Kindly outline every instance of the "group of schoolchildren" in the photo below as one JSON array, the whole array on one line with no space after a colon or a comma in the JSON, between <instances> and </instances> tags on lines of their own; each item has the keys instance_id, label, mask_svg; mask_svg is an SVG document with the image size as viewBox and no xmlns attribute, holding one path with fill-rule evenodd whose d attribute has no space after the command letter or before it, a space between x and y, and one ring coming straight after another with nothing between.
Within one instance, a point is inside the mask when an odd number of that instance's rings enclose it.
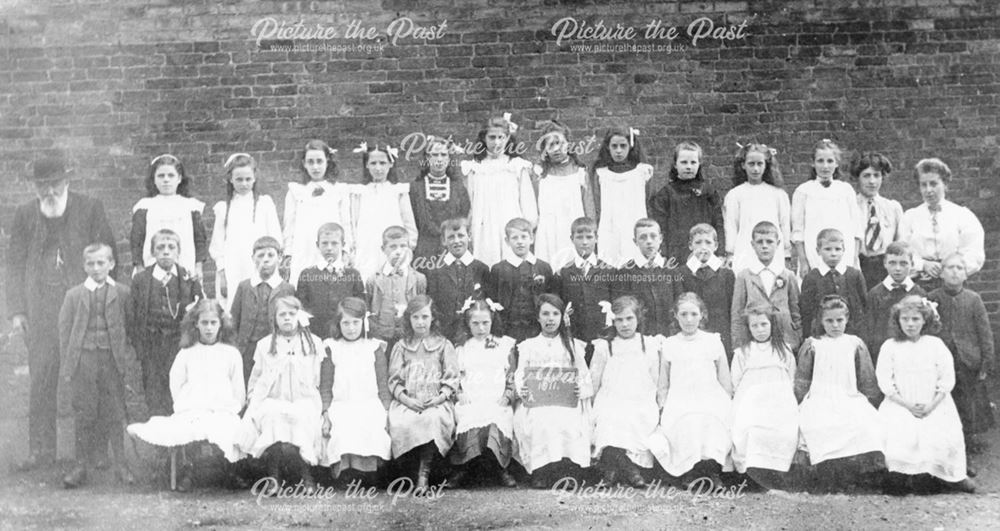
<instances>
[{"instance_id":1,"label":"group of schoolchildren","mask_svg":"<svg viewBox=\"0 0 1000 531\"><path fill-rule=\"evenodd\" d=\"M452 485L490 470L503 485L514 486L521 468L535 487L546 488L564 474L595 464L605 482L644 487L656 467L684 481L734 470L782 479L795 462L844 475L889 471L887 484L900 485L926 473L959 490L973 491L965 456L973 434L993 425L983 381L992 368L994 345L980 296L963 287L967 264L959 253L942 260L941 287L927 294L911 280L914 258L907 244L894 241L884 250L882 280L868 278L851 264L856 235L828 226L815 231L815 266L799 276L786 268L790 211L787 197L749 187L773 185L774 151L758 144L743 147L735 168L745 181L722 200L702 181L698 146L686 142L676 149L671 188L636 208L653 168L636 160L636 130L612 130L601 148L602 165L588 175L568 149L565 128L548 130L541 167L533 169L505 154L514 125L506 118L479 134L487 155L461 164L467 186L452 177L448 142L427 142L428 174L412 189L387 180L399 154L389 146L360 147L368 183L350 191L328 180L333 151L319 140L308 143L303 161L307 182L289 187L283 244L272 200L256 193L253 158L237 153L226 162L229 198L216 207L211 252L217 264L217 298L204 298L200 282L206 241L198 201L187 197L182 163L168 154L152 161L149 182L153 195L135 205L132 236L137 273L128 288L107 277L114 264L110 247L94 244L84 252L88 281L68 293L60 318L63 353L70 363L76 410L78 466L64 479L67 486L79 486L108 445L127 479L120 426L125 422L121 374L126 341L136 347L151 419L128 427L128 434L157 446L186 449L209 441L229 461L237 484L252 476L244 458L254 458L276 479L296 477L311 491L317 466L328 467L335 478L374 481L390 466L415 466L417 490L427 490L433 470L444 460ZM529 373L554 367L575 370L576 407L527 404ZM182 457L180 489L191 488L194 461ZM455 215L454 199L471 206L469 216ZM415 209L414 189L434 206ZM438 247L417 226L434 226ZM825 173L817 155L817 182Z\"/></svg>"}]
</instances>

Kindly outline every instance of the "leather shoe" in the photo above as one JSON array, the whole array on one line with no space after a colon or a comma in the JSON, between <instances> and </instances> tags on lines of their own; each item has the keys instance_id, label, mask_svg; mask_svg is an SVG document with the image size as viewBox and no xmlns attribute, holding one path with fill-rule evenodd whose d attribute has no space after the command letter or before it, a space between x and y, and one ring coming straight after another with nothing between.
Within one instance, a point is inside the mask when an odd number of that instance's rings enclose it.
<instances>
[{"instance_id":1,"label":"leather shoe","mask_svg":"<svg viewBox=\"0 0 1000 531\"><path fill-rule=\"evenodd\" d=\"M63 486L68 489L76 488L82 485L86 482L87 476L86 468L81 465L77 465L72 471L63 478Z\"/></svg>"}]
</instances>

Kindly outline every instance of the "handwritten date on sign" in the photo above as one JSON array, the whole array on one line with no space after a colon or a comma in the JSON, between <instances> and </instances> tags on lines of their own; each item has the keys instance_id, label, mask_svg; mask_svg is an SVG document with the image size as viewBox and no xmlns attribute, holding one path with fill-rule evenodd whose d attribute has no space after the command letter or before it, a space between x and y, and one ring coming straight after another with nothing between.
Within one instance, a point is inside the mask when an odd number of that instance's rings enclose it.
<instances>
[{"instance_id":1,"label":"handwritten date on sign","mask_svg":"<svg viewBox=\"0 0 1000 531\"><path fill-rule=\"evenodd\" d=\"M570 407L574 408L578 406L579 400L577 392L577 368L550 367L530 367L525 369L524 381L529 393L524 402L527 407L547 407L551 406Z\"/></svg>"}]
</instances>

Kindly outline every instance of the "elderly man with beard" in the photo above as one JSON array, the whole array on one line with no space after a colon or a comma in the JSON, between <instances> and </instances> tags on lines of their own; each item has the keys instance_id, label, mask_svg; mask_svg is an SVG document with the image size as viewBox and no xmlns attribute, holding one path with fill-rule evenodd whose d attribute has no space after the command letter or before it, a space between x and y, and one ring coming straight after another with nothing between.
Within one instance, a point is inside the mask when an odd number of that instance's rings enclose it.
<instances>
[{"instance_id":1,"label":"elderly man with beard","mask_svg":"<svg viewBox=\"0 0 1000 531\"><path fill-rule=\"evenodd\" d=\"M83 263L83 250L88 244L100 242L115 248L115 240L100 202L68 190L68 174L62 155L57 153L34 161L33 178L37 198L17 207L11 233L8 262L7 303L13 329L23 331L28 349L30 382L29 411L29 458L14 468L22 471L50 464L56 457L57 392L60 360L58 326L58 316L66 291L86 278Z\"/></svg>"}]
</instances>

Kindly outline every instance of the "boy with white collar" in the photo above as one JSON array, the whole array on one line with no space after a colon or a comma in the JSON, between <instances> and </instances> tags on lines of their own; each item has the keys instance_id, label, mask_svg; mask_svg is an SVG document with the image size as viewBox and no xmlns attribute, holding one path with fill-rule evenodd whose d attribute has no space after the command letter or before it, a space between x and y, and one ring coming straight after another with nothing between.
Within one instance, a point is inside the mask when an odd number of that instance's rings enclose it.
<instances>
[{"instance_id":1,"label":"boy with white collar","mask_svg":"<svg viewBox=\"0 0 1000 531\"><path fill-rule=\"evenodd\" d=\"M571 238L575 251L573 261L566 263L559 271L555 279L556 286L554 290L567 305L572 304L573 314L570 321L570 329L573 336L587 344L587 360L589 364L593 348L592 341L600 337L606 327L606 317L599 302L611 302L610 283L615 273L613 267L597 257L596 247L598 243L598 224L590 217L581 217L573 221L570 228Z\"/></svg>"},{"instance_id":2,"label":"boy with white collar","mask_svg":"<svg viewBox=\"0 0 1000 531\"><path fill-rule=\"evenodd\" d=\"M281 277L277 271L282 255L281 245L274 237L264 236L255 241L252 252L255 271L253 275L240 283L234 296L231 311L234 330L236 334L236 346L240 350L243 361L244 381L248 382L254 363L254 352L258 341L273 332L270 311L271 304L276 298L295 295L295 288ZM301 274L299 281L301 286L303 280Z\"/></svg>"},{"instance_id":3,"label":"boy with white collar","mask_svg":"<svg viewBox=\"0 0 1000 531\"><path fill-rule=\"evenodd\" d=\"M818 266L809 271L802 280L800 305L804 335L818 336L823 334L820 318L819 305L826 295L836 294L844 298L848 305L849 317L845 333L861 337L866 329L865 323L866 295L867 291L864 279L859 269L849 266L844 254L845 246L843 234L839 230L829 228L821 230L817 236L817 252L821 260Z\"/></svg>"},{"instance_id":4,"label":"boy with white collar","mask_svg":"<svg viewBox=\"0 0 1000 531\"><path fill-rule=\"evenodd\" d=\"M887 246L883 258L883 265L888 274L885 278L868 291L866 297L866 306L867 312L865 340L874 363L876 363L879 351L885 340L895 337L898 324L891 322L892 307L907 295L927 296L926 292L910 278L913 268L912 250L906 242L896 241Z\"/></svg>"},{"instance_id":5,"label":"boy with white collar","mask_svg":"<svg viewBox=\"0 0 1000 531\"><path fill-rule=\"evenodd\" d=\"M124 397L124 376L129 359L127 350L130 291L128 287L117 284L108 275L115 265L111 247L103 243L94 243L84 249L84 268L89 276L84 283L68 290L59 315L59 333L61 357L61 380L69 385L74 412L76 466L64 479L65 488L76 488L86 481L88 469L106 456L108 440L111 444L117 473L121 481L130 484L135 481L126 464L124 450L124 423L126 419Z\"/></svg>"},{"instance_id":6,"label":"boy with white collar","mask_svg":"<svg viewBox=\"0 0 1000 531\"><path fill-rule=\"evenodd\" d=\"M732 360L733 353L731 337L731 310L735 280L733 271L725 267L722 259L715 254L718 248L717 229L706 223L698 223L689 230L689 248L692 252L683 269L683 292L695 292L710 310L705 325L706 331L720 333L729 360Z\"/></svg>"},{"instance_id":7,"label":"boy with white collar","mask_svg":"<svg viewBox=\"0 0 1000 531\"><path fill-rule=\"evenodd\" d=\"M649 218L641 218L634 225L634 241L641 254L640 260L630 259L619 270L610 287L612 300L622 295L631 295L639 299L645 310L642 334L671 336L670 323L674 322L673 307L682 279L681 273L674 270L676 263L672 259L669 263L660 253L663 238L659 222Z\"/></svg>"},{"instance_id":8,"label":"boy with white collar","mask_svg":"<svg viewBox=\"0 0 1000 531\"><path fill-rule=\"evenodd\" d=\"M469 249L470 241L468 220L464 218L452 218L441 223L442 243L446 250L440 259L435 262L433 268L427 270L427 293L432 299L434 303L432 307L442 335L449 340L454 340L455 333L459 327L460 317L458 313L464 301L469 297L478 298L485 296L485 288L489 275L489 266L474 258Z\"/></svg>"},{"instance_id":9,"label":"boy with white collar","mask_svg":"<svg viewBox=\"0 0 1000 531\"><path fill-rule=\"evenodd\" d=\"M410 236L407 230L402 226L394 225L385 229L382 234L382 250L385 257L384 263L366 283L369 307L372 315L370 334L374 337L386 341L386 354L390 353L394 344L404 333L402 317L408 302L417 296L427 294L427 278L412 267L412 251L409 244Z\"/></svg>"},{"instance_id":10,"label":"boy with white collar","mask_svg":"<svg viewBox=\"0 0 1000 531\"><path fill-rule=\"evenodd\" d=\"M768 221L761 221L755 225L751 233L753 250L756 256L747 268L738 272L735 283L731 311L731 333L733 344L738 348L750 343L751 339L743 313L751 306L759 306L771 308L774 312L783 332L785 341L793 352L797 352L802 336L802 322L800 318L799 287L794 273L786 269L783 262L775 259L776 250L781 243L780 233L776 225Z\"/></svg>"},{"instance_id":11,"label":"boy with white collar","mask_svg":"<svg viewBox=\"0 0 1000 531\"><path fill-rule=\"evenodd\" d=\"M131 317L134 321L132 328L133 345L142 368L145 397L150 415L169 416L173 412L171 395L169 387L169 372L178 351L180 336L180 324L189 305L203 296L202 286L189 272L176 262L182 251L179 234L169 229L161 229L152 236L150 245L155 264L136 274L132 282Z\"/></svg>"},{"instance_id":12,"label":"boy with white collar","mask_svg":"<svg viewBox=\"0 0 1000 531\"><path fill-rule=\"evenodd\" d=\"M332 337L331 329L340 301L348 297L366 298L364 280L358 270L345 264L344 260L345 232L340 224L331 222L321 225L317 231L317 247L321 258L314 266L304 269L299 276L295 294L302 304L304 309L312 315L310 326L311 332L324 339Z\"/></svg>"},{"instance_id":13,"label":"boy with white collar","mask_svg":"<svg viewBox=\"0 0 1000 531\"><path fill-rule=\"evenodd\" d=\"M548 263L537 258L530 250L534 240L532 227L529 221L523 218L514 218L507 222L505 229L505 241L513 253L491 267L487 288L487 295L503 307L499 312L503 334L512 338L518 343L526 339L537 336L541 331L535 306L535 297L541 294L554 292L553 271Z\"/></svg>"}]
</instances>

